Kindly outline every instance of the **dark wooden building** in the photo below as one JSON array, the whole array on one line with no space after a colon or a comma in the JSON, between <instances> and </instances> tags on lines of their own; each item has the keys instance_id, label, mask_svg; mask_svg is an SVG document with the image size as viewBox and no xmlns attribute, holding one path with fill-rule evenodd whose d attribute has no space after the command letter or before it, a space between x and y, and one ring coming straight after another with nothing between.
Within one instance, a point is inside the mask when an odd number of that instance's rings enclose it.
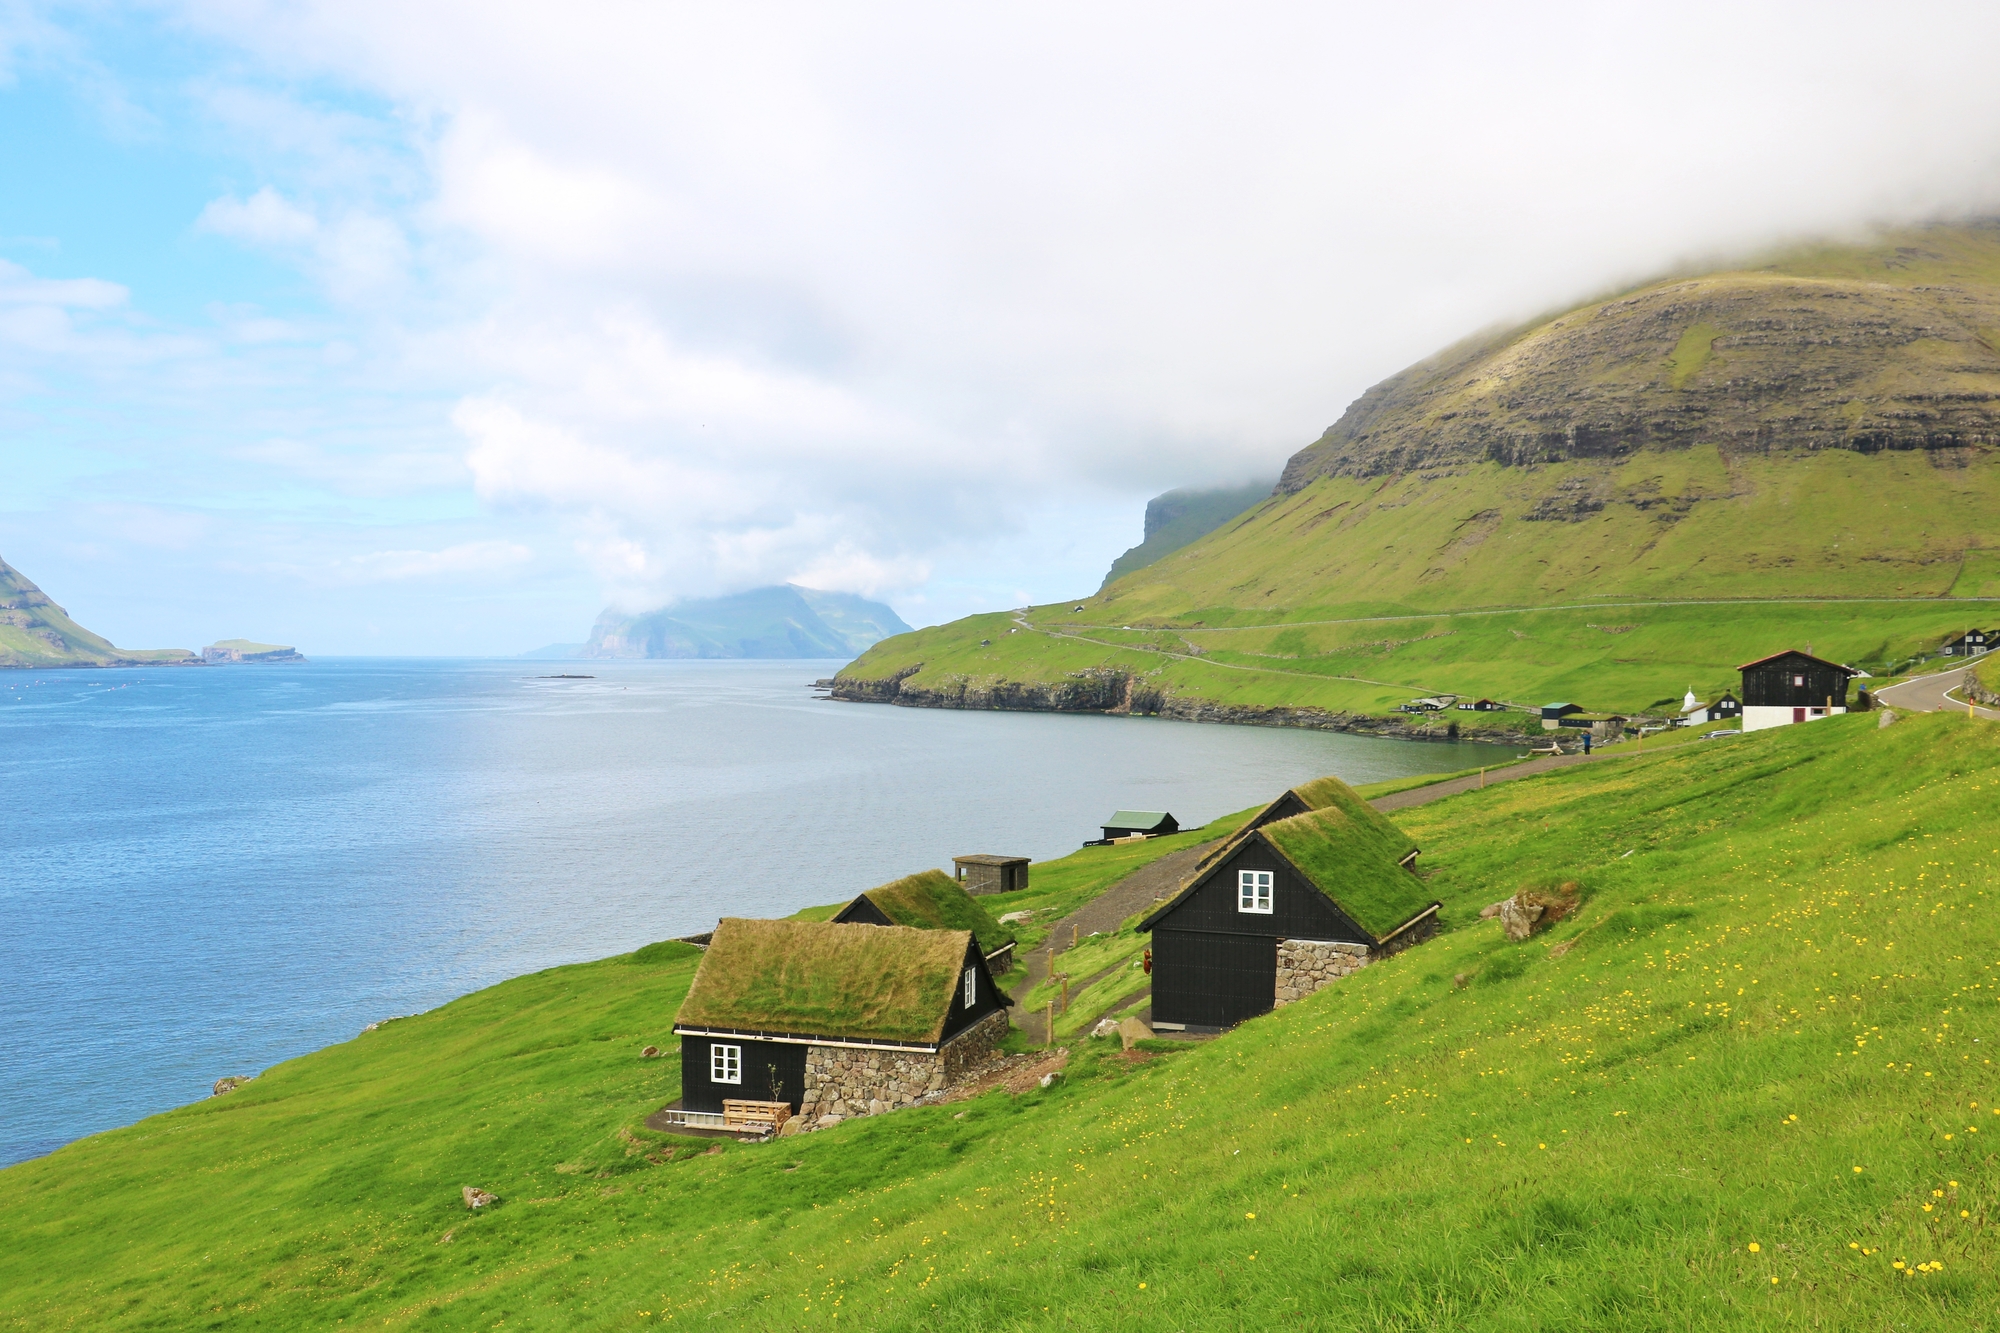
<instances>
[{"instance_id":1,"label":"dark wooden building","mask_svg":"<svg viewBox=\"0 0 2000 1333\"><path fill-rule=\"evenodd\" d=\"M1030 858L988 854L974 854L954 857L954 877L967 893L977 896L1018 891L1029 887Z\"/></svg>"},{"instance_id":2,"label":"dark wooden building","mask_svg":"<svg viewBox=\"0 0 2000 1333\"><path fill-rule=\"evenodd\" d=\"M1435 933L1437 905L1411 868L1418 850L1407 836L1335 778L1287 792L1202 862L1182 889L1138 926L1153 935L1152 1026L1218 1031L1310 993L1329 980Z\"/></svg>"},{"instance_id":3,"label":"dark wooden building","mask_svg":"<svg viewBox=\"0 0 2000 1333\"><path fill-rule=\"evenodd\" d=\"M1856 673L1851 669L1793 649L1740 665L1743 730L1748 732L1815 719L1846 712L1848 683Z\"/></svg>"},{"instance_id":4,"label":"dark wooden building","mask_svg":"<svg viewBox=\"0 0 2000 1333\"><path fill-rule=\"evenodd\" d=\"M1990 651L1999 635L1980 629L1971 629L1942 645L1938 652L1944 656L1978 656Z\"/></svg>"},{"instance_id":5,"label":"dark wooden building","mask_svg":"<svg viewBox=\"0 0 2000 1333\"><path fill-rule=\"evenodd\" d=\"M1581 706L1566 702L1544 704L1540 710L1540 718L1543 729L1550 730L1558 728L1564 718L1585 711Z\"/></svg>"},{"instance_id":6,"label":"dark wooden building","mask_svg":"<svg viewBox=\"0 0 2000 1333\"><path fill-rule=\"evenodd\" d=\"M1015 931L1001 923L950 876L932 869L865 891L831 918L834 922L902 926L919 929L971 930L993 976L1004 976L1013 966Z\"/></svg>"},{"instance_id":7,"label":"dark wooden building","mask_svg":"<svg viewBox=\"0 0 2000 1333\"><path fill-rule=\"evenodd\" d=\"M882 1084L865 1103L909 1104L915 1099L902 1084L965 1062L973 1052L951 1050L977 1033L984 1049L997 1048L1011 1001L995 985L971 932L846 924L725 918L718 925L673 1027L681 1042L682 1101L668 1110L689 1113L686 1124L720 1114L728 1099L789 1103L794 1113L812 1111L830 1080L864 1068Z\"/></svg>"},{"instance_id":8,"label":"dark wooden building","mask_svg":"<svg viewBox=\"0 0 2000 1333\"><path fill-rule=\"evenodd\" d=\"M1106 841L1138 834L1150 836L1163 836L1180 832L1180 826L1172 813L1160 812L1119 810L1102 827L1103 837Z\"/></svg>"}]
</instances>

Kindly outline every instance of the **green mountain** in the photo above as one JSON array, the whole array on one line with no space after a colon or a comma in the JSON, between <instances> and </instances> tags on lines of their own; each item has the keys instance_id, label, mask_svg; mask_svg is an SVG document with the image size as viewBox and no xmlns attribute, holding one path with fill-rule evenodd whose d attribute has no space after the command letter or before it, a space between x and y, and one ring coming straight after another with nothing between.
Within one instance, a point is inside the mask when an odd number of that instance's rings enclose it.
<instances>
[{"instance_id":1,"label":"green mountain","mask_svg":"<svg viewBox=\"0 0 2000 1333\"><path fill-rule=\"evenodd\" d=\"M1105 586L1186 546L1264 501L1273 491L1269 482L1252 482L1237 487L1171 490L1148 501L1144 516L1143 543L1127 550L1113 562L1104 582Z\"/></svg>"},{"instance_id":2,"label":"green mountain","mask_svg":"<svg viewBox=\"0 0 2000 1333\"><path fill-rule=\"evenodd\" d=\"M29 668L76 666L114 666L147 665L196 660L195 655L185 650L119 650L107 640L79 626L33 582L0 559L0 667Z\"/></svg>"},{"instance_id":3,"label":"green mountain","mask_svg":"<svg viewBox=\"0 0 2000 1333\"><path fill-rule=\"evenodd\" d=\"M576 656L587 658L850 658L890 635L908 632L910 627L887 605L854 595L783 584L722 597L684 601L655 612L633 617L607 609L595 625L591 639Z\"/></svg>"},{"instance_id":4,"label":"green mountain","mask_svg":"<svg viewBox=\"0 0 2000 1333\"><path fill-rule=\"evenodd\" d=\"M1616 1330L1988 1328L2000 1269L1993 1009L2000 940L1990 793L2000 774L1993 725L1929 714L1881 730L1864 715L1577 766L1396 812L1443 907L1441 935L1205 1044L1064 1037L1069 1063L1052 1086L882 1115L755 1145L671 1137L644 1123L681 1088L672 1023L700 955L682 943L521 977L268 1070L246 1086L0 1171L0 1324L16 1329L646 1328ZM1142 862L1195 840L1184 835L1040 865L1016 906L1035 909L1032 948L1064 913ZM1529 885L1577 883L1582 905L1546 932L1513 944L1479 910ZM1063 958L1081 985L1097 938ZM460 1200L467 1185L499 1196L475 1214ZM1124 966L1108 998L1125 999L1142 973Z\"/></svg>"},{"instance_id":5,"label":"green mountain","mask_svg":"<svg viewBox=\"0 0 2000 1333\"><path fill-rule=\"evenodd\" d=\"M1375 386L1289 463L1274 493L1249 515L1112 582L1092 597L1011 617L981 617L881 643L841 675L846 696L975 707L992 700L1267 720L1335 720L1379 713L1413 695L1442 692L1633 710L1730 683L1733 663L1795 644L1880 672L1934 648L1943 637L2000 618L2000 355L2000 222L1917 228L1863 244L1806 248L1723 271L1671 278L1455 346Z\"/></svg>"}]
</instances>

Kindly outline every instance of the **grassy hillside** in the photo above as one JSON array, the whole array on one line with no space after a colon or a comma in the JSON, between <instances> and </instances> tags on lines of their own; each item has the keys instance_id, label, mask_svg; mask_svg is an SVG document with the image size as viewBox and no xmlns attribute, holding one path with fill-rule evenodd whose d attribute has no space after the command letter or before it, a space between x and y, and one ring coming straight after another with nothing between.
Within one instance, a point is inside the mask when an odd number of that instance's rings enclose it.
<instances>
[{"instance_id":1,"label":"grassy hillside","mask_svg":"<svg viewBox=\"0 0 2000 1333\"><path fill-rule=\"evenodd\" d=\"M914 669L904 703L963 696L981 706L1024 706L1014 685L1058 686L1089 670L1124 673L1188 707L1307 706L1369 714L1431 689L1632 710L1669 694L1721 688L1735 662L1804 642L1872 669L1933 648L1944 635L2000 618L2000 351L2000 225L1921 228L1862 246L1812 248L1737 270L1669 280L1451 349L1372 388L1322 438L1293 457L1273 497L1241 518L1080 600L1036 609L1021 623L974 618L880 643L842 675L853 682L881 681ZM1071 635L1063 644L1006 642L994 630ZM1466 620L1465 611L1538 611L1530 620ZM1224 671L1200 669L1147 649L1205 657ZM1591 635L1635 624L1647 632L1616 641ZM1682 611L1629 607L1655 601L1687 604Z\"/></svg>"},{"instance_id":2,"label":"grassy hillside","mask_svg":"<svg viewBox=\"0 0 2000 1333\"><path fill-rule=\"evenodd\" d=\"M191 659L194 655L185 650L119 650L107 640L79 626L34 583L0 559L0 667L112 666L150 664Z\"/></svg>"},{"instance_id":3,"label":"grassy hillside","mask_svg":"<svg viewBox=\"0 0 2000 1333\"><path fill-rule=\"evenodd\" d=\"M1985 1140L2000 1132L2000 1081L1991 1063L2000 936L1989 901L2000 857L1989 827L2000 754L1991 725L1938 714L1883 728L1856 716L1571 769L1449 799L1396 816L1422 845L1448 933L1210 1044L1126 1059L1108 1042L1079 1043L1069 1078L1049 1090L908 1112L751 1148L666 1140L639 1125L677 1086L673 1060L640 1061L639 1046L663 1040L693 963L679 945L523 978L275 1069L245 1089L0 1172L0 1322L16 1328L369 1327L641 1328L721 1321L748 1328L1974 1328L1991 1321L2000 1187ZM1547 935L1510 946L1477 909L1524 883L1560 876L1584 885L1583 909ZM466 1183L493 1189L504 1202L473 1217L457 1199Z\"/></svg>"},{"instance_id":4,"label":"grassy hillside","mask_svg":"<svg viewBox=\"0 0 2000 1333\"><path fill-rule=\"evenodd\" d=\"M1255 482L1236 486L1211 489L1176 489L1155 497L1146 505L1142 544L1129 549L1113 561L1104 581L1106 585L1187 545L1264 501L1273 490L1269 482Z\"/></svg>"}]
</instances>

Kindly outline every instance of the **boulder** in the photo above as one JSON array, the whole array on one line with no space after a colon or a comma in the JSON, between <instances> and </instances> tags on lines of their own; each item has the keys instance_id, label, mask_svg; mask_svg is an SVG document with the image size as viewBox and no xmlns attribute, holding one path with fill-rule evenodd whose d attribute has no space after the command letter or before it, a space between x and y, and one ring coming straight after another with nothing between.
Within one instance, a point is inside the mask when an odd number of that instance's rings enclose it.
<instances>
[{"instance_id":1,"label":"boulder","mask_svg":"<svg viewBox=\"0 0 2000 1333\"><path fill-rule=\"evenodd\" d=\"M1116 1036L1119 1032L1119 1025L1116 1020L1107 1017L1100 1020L1093 1028L1091 1034L1092 1038L1102 1038Z\"/></svg>"},{"instance_id":2,"label":"boulder","mask_svg":"<svg viewBox=\"0 0 2000 1333\"><path fill-rule=\"evenodd\" d=\"M1136 1016L1130 1016L1119 1022L1116 1030L1121 1039L1124 1050L1130 1050L1137 1041L1151 1037L1153 1033L1149 1025Z\"/></svg>"},{"instance_id":3,"label":"boulder","mask_svg":"<svg viewBox=\"0 0 2000 1333\"><path fill-rule=\"evenodd\" d=\"M1515 941L1526 940L1532 934L1535 927L1545 913L1543 906L1522 904L1517 898L1512 898L1500 905L1499 917L1507 939Z\"/></svg>"},{"instance_id":4,"label":"boulder","mask_svg":"<svg viewBox=\"0 0 2000 1333\"><path fill-rule=\"evenodd\" d=\"M1888 727L1898 720L1896 712L1884 708L1878 716L1878 729Z\"/></svg>"},{"instance_id":5,"label":"boulder","mask_svg":"<svg viewBox=\"0 0 2000 1333\"><path fill-rule=\"evenodd\" d=\"M1481 919L1490 919L1499 915L1506 905L1506 901L1491 904L1481 909L1480 915Z\"/></svg>"},{"instance_id":6,"label":"boulder","mask_svg":"<svg viewBox=\"0 0 2000 1333\"><path fill-rule=\"evenodd\" d=\"M786 1120L776 1129L777 1137L785 1137L794 1136L804 1131L804 1122L802 1117L795 1115Z\"/></svg>"},{"instance_id":7,"label":"boulder","mask_svg":"<svg viewBox=\"0 0 2000 1333\"><path fill-rule=\"evenodd\" d=\"M640 1052L640 1058L645 1059L650 1059L657 1058L662 1054L658 1046L648 1045Z\"/></svg>"},{"instance_id":8,"label":"boulder","mask_svg":"<svg viewBox=\"0 0 2000 1333\"><path fill-rule=\"evenodd\" d=\"M212 1087L211 1096L219 1096L232 1092L251 1081L254 1076L225 1076L215 1081Z\"/></svg>"},{"instance_id":9,"label":"boulder","mask_svg":"<svg viewBox=\"0 0 2000 1333\"><path fill-rule=\"evenodd\" d=\"M462 1197L468 1209L475 1210L491 1205L499 1201L497 1196L485 1190L466 1185L462 1190Z\"/></svg>"}]
</instances>

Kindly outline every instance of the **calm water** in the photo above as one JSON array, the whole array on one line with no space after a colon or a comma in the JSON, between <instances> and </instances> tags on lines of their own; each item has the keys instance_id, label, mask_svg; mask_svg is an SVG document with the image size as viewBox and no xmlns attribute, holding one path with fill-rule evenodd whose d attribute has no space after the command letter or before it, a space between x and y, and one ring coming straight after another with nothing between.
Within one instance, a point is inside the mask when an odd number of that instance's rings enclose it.
<instances>
[{"instance_id":1,"label":"calm water","mask_svg":"<svg viewBox=\"0 0 2000 1333\"><path fill-rule=\"evenodd\" d=\"M1076 848L1115 807L1167 809L1192 826L1329 771L1356 782L1471 766L1492 747L1397 742L1311 732L1089 717L921 711L820 701L806 687L835 663L518 663L347 659L294 667L0 673L0 798L7 856L0 908L0 1165L203 1096L218 1075L250 1072L510 976L709 928L720 915L783 915L976 850L1052 858ZM558 670L592 671L593 680L536 679Z\"/></svg>"}]
</instances>

